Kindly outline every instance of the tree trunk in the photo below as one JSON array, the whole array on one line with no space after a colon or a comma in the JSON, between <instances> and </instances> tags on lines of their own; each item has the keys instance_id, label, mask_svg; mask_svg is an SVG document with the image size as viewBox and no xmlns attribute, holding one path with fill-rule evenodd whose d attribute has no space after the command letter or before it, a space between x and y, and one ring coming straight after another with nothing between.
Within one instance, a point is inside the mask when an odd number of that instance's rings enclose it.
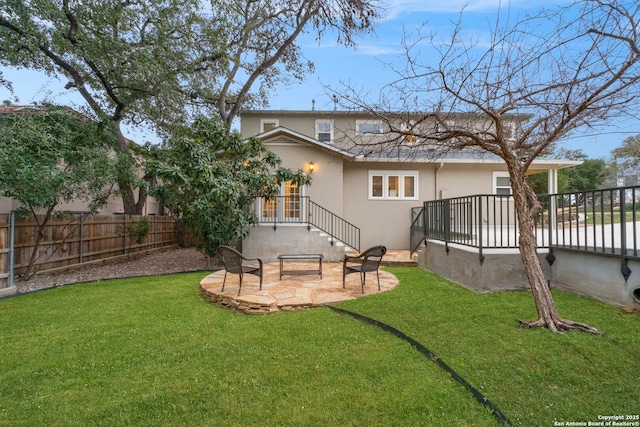
<instances>
[{"instance_id":1,"label":"tree trunk","mask_svg":"<svg viewBox=\"0 0 640 427\"><path fill-rule=\"evenodd\" d=\"M535 234L535 225L534 218L542 208L526 180L525 171L518 165L512 165L508 163L511 183L519 230L519 249L524 268L531 288L535 305L537 311L538 319L532 322L520 321L521 325L525 327L545 327L554 332L561 332L573 329L603 335L600 331L588 325L564 319L559 315L550 289L547 283L537 251L537 244Z\"/></svg>"},{"instance_id":2,"label":"tree trunk","mask_svg":"<svg viewBox=\"0 0 640 427\"><path fill-rule=\"evenodd\" d=\"M37 254L41 243L44 237L44 229L48 223L52 216L52 213L57 203L48 208L42 222L38 222L38 218L36 213L34 209L30 208L33 217L37 225L37 234L27 268L23 274L22 280L27 281L33 277L37 271L35 268L35 263L38 258Z\"/></svg>"},{"instance_id":3,"label":"tree trunk","mask_svg":"<svg viewBox=\"0 0 640 427\"><path fill-rule=\"evenodd\" d=\"M121 179L118 183L123 203L123 209L125 214L130 215L141 215L143 211L147 196L146 191L139 190L139 198L137 202L135 197L134 190L130 182ZM113 128L117 135L117 149L128 156L132 156L131 152L128 146L129 142L124 136L121 131L119 122L113 122Z\"/></svg>"}]
</instances>

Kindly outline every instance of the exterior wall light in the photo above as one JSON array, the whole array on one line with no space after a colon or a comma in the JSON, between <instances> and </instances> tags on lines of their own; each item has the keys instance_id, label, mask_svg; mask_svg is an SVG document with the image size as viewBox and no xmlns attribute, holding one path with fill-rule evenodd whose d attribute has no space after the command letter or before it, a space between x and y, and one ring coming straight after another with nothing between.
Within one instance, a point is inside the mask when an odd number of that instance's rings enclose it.
<instances>
[{"instance_id":1,"label":"exterior wall light","mask_svg":"<svg viewBox=\"0 0 640 427\"><path fill-rule=\"evenodd\" d=\"M315 166L313 162L310 162L308 166L309 173L313 173L314 169L315 171Z\"/></svg>"}]
</instances>

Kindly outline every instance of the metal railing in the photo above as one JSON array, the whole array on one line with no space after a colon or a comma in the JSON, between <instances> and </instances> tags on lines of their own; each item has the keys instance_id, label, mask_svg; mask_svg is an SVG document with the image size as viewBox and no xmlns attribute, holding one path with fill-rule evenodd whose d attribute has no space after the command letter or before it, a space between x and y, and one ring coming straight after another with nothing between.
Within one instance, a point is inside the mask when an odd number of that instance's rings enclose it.
<instances>
[{"instance_id":1,"label":"metal railing","mask_svg":"<svg viewBox=\"0 0 640 427\"><path fill-rule=\"evenodd\" d=\"M632 259L640 259L640 186L631 186L589 191L538 196L544 210L535 218L535 235L539 248L559 248L600 253ZM517 218L512 195L477 195L425 202L421 210L413 209L415 219L411 228L411 250L415 251L424 239L431 239L484 249L495 248L517 248L519 234Z\"/></svg>"},{"instance_id":2,"label":"metal railing","mask_svg":"<svg viewBox=\"0 0 640 427\"><path fill-rule=\"evenodd\" d=\"M426 237L424 222L423 207L413 207L412 210L412 224L410 228L410 247L411 253L414 253Z\"/></svg>"},{"instance_id":3,"label":"metal railing","mask_svg":"<svg viewBox=\"0 0 640 427\"><path fill-rule=\"evenodd\" d=\"M547 211L555 212L555 220L551 222L547 220L552 226L547 226L548 234L548 246L613 255L622 255L629 258L640 259L640 186L631 186L581 192L539 196L544 206L548 207Z\"/></svg>"},{"instance_id":4,"label":"metal railing","mask_svg":"<svg viewBox=\"0 0 640 427\"><path fill-rule=\"evenodd\" d=\"M306 224L309 228L314 227L328 234L332 245L338 240L353 249L360 251L360 229L344 219L311 200L308 196L279 196L270 200L258 199L256 209L259 224L272 224L275 230L279 224Z\"/></svg>"}]
</instances>

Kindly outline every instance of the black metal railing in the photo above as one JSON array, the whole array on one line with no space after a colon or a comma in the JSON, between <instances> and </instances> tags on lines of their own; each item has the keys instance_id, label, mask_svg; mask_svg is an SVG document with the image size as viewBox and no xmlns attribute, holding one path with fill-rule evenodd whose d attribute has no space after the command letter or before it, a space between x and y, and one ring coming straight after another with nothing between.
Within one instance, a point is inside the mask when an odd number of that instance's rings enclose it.
<instances>
[{"instance_id":1,"label":"black metal railing","mask_svg":"<svg viewBox=\"0 0 640 427\"><path fill-rule=\"evenodd\" d=\"M424 221L423 208L421 207L412 208L412 223L410 229L410 247L411 253L416 252L421 243L424 241L425 237Z\"/></svg>"},{"instance_id":2,"label":"black metal railing","mask_svg":"<svg viewBox=\"0 0 640 427\"><path fill-rule=\"evenodd\" d=\"M631 258L640 259L640 186L630 186L580 192L539 196L547 212L555 212L555 218L546 218L544 213L540 216L553 226L547 226L549 246L575 250L595 252L612 255L621 255Z\"/></svg>"},{"instance_id":3,"label":"black metal railing","mask_svg":"<svg viewBox=\"0 0 640 427\"><path fill-rule=\"evenodd\" d=\"M636 259L640 259L640 186L635 186L538 196L544 210L535 218L535 234L538 246L542 248L558 248L594 252ZM511 195L478 195L425 202L421 210L412 209L415 219L411 228L411 250L415 251L423 239L431 239L480 248L517 248L519 235L517 217Z\"/></svg>"},{"instance_id":4,"label":"black metal railing","mask_svg":"<svg viewBox=\"0 0 640 427\"><path fill-rule=\"evenodd\" d=\"M326 233L329 237L332 245L338 240L353 249L360 251L360 229L356 226L311 200L308 196L280 196L270 200L258 199L256 209L259 223L273 224L275 230L279 224L306 224L309 228L314 227Z\"/></svg>"}]
</instances>

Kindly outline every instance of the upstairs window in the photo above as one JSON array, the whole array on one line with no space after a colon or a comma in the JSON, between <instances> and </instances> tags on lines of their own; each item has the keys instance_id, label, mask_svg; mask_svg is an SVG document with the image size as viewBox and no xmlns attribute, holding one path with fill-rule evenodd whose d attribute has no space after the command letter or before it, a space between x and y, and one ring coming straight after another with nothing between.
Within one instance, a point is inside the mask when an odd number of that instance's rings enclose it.
<instances>
[{"instance_id":1,"label":"upstairs window","mask_svg":"<svg viewBox=\"0 0 640 427\"><path fill-rule=\"evenodd\" d=\"M274 129L279 126L279 120L277 119L261 119L260 122L260 133L268 131L272 129Z\"/></svg>"},{"instance_id":2,"label":"upstairs window","mask_svg":"<svg viewBox=\"0 0 640 427\"><path fill-rule=\"evenodd\" d=\"M417 200L418 188L417 190L418 176L418 171L369 171L369 200Z\"/></svg>"},{"instance_id":3,"label":"upstairs window","mask_svg":"<svg viewBox=\"0 0 640 427\"><path fill-rule=\"evenodd\" d=\"M409 145L415 145L417 141L417 137L415 134L416 130L416 125L415 121L411 120L402 124L402 128L401 129L403 133L402 140L403 143Z\"/></svg>"},{"instance_id":4,"label":"upstairs window","mask_svg":"<svg viewBox=\"0 0 640 427\"><path fill-rule=\"evenodd\" d=\"M316 120L315 125L315 129L316 139L322 142L332 143L333 139L333 122L330 120Z\"/></svg>"},{"instance_id":5,"label":"upstairs window","mask_svg":"<svg viewBox=\"0 0 640 427\"><path fill-rule=\"evenodd\" d=\"M356 135L375 134L382 134L382 122L379 120L356 120Z\"/></svg>"}]
</instances>

